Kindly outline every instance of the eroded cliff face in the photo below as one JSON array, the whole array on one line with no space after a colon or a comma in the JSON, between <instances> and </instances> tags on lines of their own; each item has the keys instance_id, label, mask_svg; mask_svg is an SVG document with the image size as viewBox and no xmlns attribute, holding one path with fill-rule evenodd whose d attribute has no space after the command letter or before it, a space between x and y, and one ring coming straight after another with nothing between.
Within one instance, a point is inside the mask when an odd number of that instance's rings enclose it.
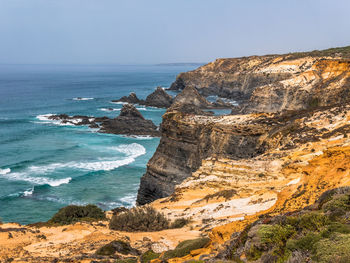
<instances>
[{"instance_id":1,"label":"eroded cliff face","mask_svg":"<svg viewBox=\"0 0 350 263\"><path fill-rule=\"evenodd\" d=\"M230 240L233 234L241 232L247 225L262 217L278 215L301 209L312 204L327 190L350 185L350 106L342 106L318 109L311 111L301 111L287 115L261 114L260 118L269 123L271 128L258 137L258 149L264 148L263 153L250 157L234 158L212 155L202 160L200 167L179 185L175 187L174 193L168 197L153 202L152 206L174 219L183 217L192 219L194 228L208 233L212 241L210 246L192 253L182 258L169 261L170 262L182 262L192 259L206 259L213 258L222 248L224 243ZM240 116L227 116L223 117L206 117L206 121L218 118L227 123ZM243 115L249 123L249 115Z\"/></svg>"},{"instance_id":2,"label":"eroded cliff face","mask_svg":"<svg viewBox=\"0 0 350 263\"><path fill-rule=\"evenodd\" d=\"M142 178L137 200L138 204L145 204L160 198L168 196L173 193L175 185L179 184L193 172L198 169L201 164L202 160L210 156L226 156L233 159L251 158L263 151L263 146L259 140L260 136L266 133L270 128L268 121L261 121L267 117L264 115L231 116L213 117L185 114L177 111L170 111L163 116L161 141L154 155L149 162L147 166L147 172Z\"/></svg>"},{"instance_id":3,"label":"eroded cliff face","mask_svg":"<svg viewBox=\"0 0 350 263\"><path fill-rule=\"evenodd\" d=\"M281 55L255 56L242 58L224 59L218 59L193 71L180 74L170 88L176 90L181 90L187 86L194 86L204 95L216 95L223 97L234 99L240 103L242 112L275 112L283 110L293 110L306 109L321 105L324 106L347 102L350 91L350 60L341 53L331 53L331 56L324 52L316 56L311 53L307 53L300 55Z\"/></svg>"}]
</instances>

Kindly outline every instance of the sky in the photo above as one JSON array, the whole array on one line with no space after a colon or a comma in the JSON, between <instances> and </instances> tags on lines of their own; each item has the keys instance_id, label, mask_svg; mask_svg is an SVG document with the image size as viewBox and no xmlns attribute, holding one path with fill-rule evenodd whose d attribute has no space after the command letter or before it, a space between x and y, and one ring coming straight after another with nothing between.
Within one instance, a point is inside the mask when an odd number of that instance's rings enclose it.
<instances>
[{"instance_id":1,"label":"sky","mask_svg":"<svg viewBox=\"0 0 350 263\"><path fill-rule=\"evenodd\" d=\"M311 50L350 45L349 22L350 0L171 0L0 0L0 64L141 64L191 62L208 62L219 58L282 53Z\"/></svg>"}]
</instances>

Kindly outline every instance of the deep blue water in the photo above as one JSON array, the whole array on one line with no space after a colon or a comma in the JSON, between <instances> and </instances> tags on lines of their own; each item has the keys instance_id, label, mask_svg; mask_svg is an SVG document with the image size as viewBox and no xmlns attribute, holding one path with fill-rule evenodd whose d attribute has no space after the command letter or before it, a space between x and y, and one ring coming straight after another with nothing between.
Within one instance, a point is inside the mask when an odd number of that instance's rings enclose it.
<instances>
[{"instance_id":1,"label":"deep blue water","mask_svg":"<svg viewBox=\"0 0 350 263\"><path fill-rule=\"evenodd\" d=\"M69 204L81 204L94 203L106 210L119 206L132 206L135 202L140 178L145 171L146 164L154 152L159 142L159 138L135 138L96 133L96 131L87 127L63 126L56 123L47 121L43 115L65 113L72 115L78 114L96 116L117 116L122 105L110 103L111 99L116 99L133 91L141 98L145 98L157 86L169 87L178 73L194 69L194 66L66 66L0 65L0 217L2 221L9 222L30 223L47 220L60 208ZM145 118L152 119L156 124L160 123L164 109L138 107ZM115 108L113 112L103 111L107 108ZM73 100L78 97L85 98L87 100Z\"/></svg>"}]
</instances>

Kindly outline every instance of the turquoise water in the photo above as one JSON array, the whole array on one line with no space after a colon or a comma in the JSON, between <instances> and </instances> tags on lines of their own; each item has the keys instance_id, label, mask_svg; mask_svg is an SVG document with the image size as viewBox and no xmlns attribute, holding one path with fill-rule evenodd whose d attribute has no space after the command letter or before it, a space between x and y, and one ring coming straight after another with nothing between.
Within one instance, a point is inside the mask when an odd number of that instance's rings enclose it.
<instances>
[{"instance_id":1,"label":"turquoise water","mask_svg":"<svg viewBox=\"0 0 350 263\"><path fill-rule=\"evenodd\" d=\"M1 65L0 70L0 219L6 222L18 222L24 224L47 220L60 208L69 204L82 204L93 203L106 210L119 206L134 206L140 178L145 171L146 164L153 154L159 142L159 138L138 137L134 138L116 135L100 134L87 127L64 126L47 120L44 115L61 113L111 117L117 116L122 105L109 102L133 91L141 98L145 98L157 86L167 87L175 80L176 74L196 68L192 66L25 66L9 66ZM159 124L164 110L139 106L139 110L145 117ZM114 108L112 112L104 110L108 108ZM76 100L79 96L85 100Z\"/></svg>"}]
</instances>

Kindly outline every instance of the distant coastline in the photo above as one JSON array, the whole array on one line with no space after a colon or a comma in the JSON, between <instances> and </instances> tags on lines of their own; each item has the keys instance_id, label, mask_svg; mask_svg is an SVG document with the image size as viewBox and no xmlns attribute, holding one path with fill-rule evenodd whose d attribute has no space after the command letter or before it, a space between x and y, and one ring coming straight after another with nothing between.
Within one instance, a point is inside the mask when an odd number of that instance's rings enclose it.
<instances>
[{"instance_id":1,"label":"distant coastline","mask_svg":"<svg viewBox=\"0 0 350 263\"><path fill-rule=\"evenodd\" d=\"M207 64L207 62L202 62L204 63L163 63L155 64L155 66L201 66Z\"/></svg>"}]
</instances>

